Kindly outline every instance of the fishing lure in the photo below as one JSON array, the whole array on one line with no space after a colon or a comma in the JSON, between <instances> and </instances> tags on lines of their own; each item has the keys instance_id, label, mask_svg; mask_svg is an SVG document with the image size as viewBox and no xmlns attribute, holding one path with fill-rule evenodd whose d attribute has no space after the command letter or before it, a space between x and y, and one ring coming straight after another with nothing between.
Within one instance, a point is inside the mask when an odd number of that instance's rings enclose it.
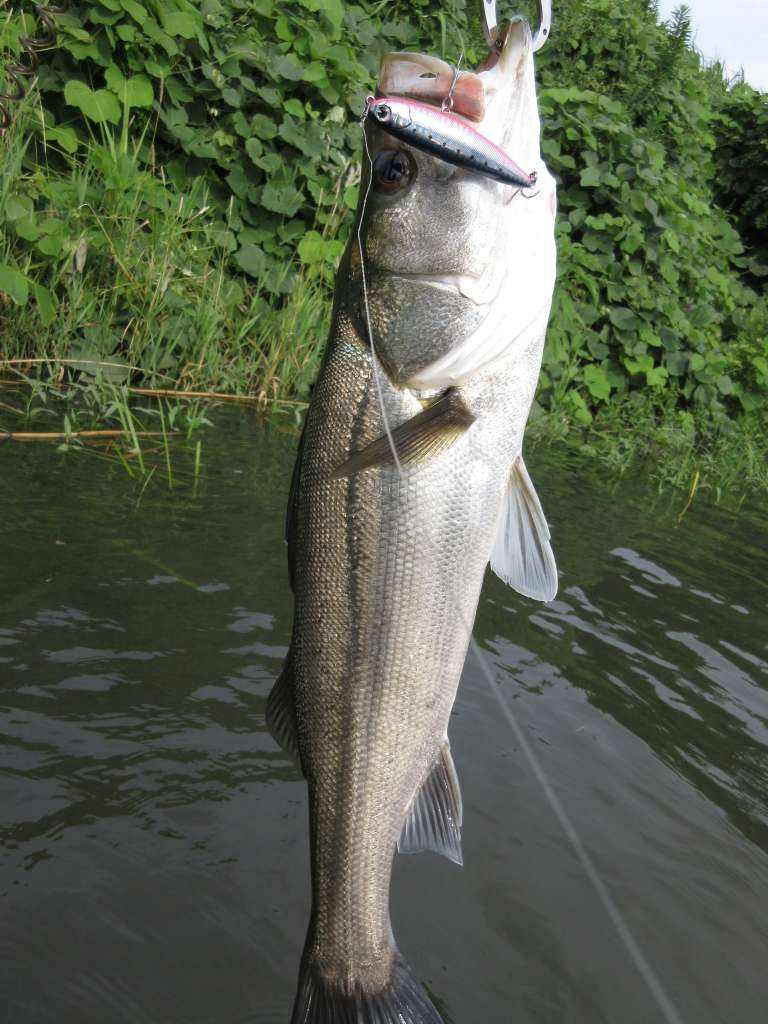
<instances>
[{"instance_id":1,"label":"fishing lure","mask_svg":"<svg viewBox=\"0 0 768 1024\"><path fill-rule=\"evenodd\" d=\"M467 169L500 182L522 188L530 188L537 182L536 172L526 173L500 148L461 119L448 111L421 102L395 97L376 98L371 96L367 100L366 117L394 137L454 165Z\"/></svg>"}]
</instances>

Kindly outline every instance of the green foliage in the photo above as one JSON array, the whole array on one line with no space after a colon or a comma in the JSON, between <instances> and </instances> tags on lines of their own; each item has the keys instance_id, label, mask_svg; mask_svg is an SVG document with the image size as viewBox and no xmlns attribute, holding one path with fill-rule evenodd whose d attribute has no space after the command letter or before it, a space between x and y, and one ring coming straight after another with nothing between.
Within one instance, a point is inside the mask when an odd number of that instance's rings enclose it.
<instances>
[{"instance_id":1,"label":"green foliage","mask_svg":"<svg viewBox=\"0 0 768 1024\"><path fill-rule=\"evenodd\" d=\"M174 188L143 167L134 152L123 152L118 133L103 129L103 142L90 142L86 157L72 159L68 173L50 174L43 163L24 171L33 134L40 129L42 115L28 104L5 141L7 174L0 183L0 364L16 366L27 360L46 360L50 366L64 365L70 373L92 378L98 373L114 383L134 381L166 387L171 383L186 388L248 390L270 400L307 390L317 366L328 323L327 270L322 266L296 270L291 304L268 304L263 297L265 266L247 265L254 279L230 272L229 261L235 240L208 216L211 201L203 180L194 178L184 192ZM46 146L44 154L56 159L56 149Z\"/></svg>"},{"instance_id":2,"label":"green foliage","mask_svg":"<svg viewBox=\"0 0 768 1024\"><path fill-rule=\"evenodd\" d=\"M549 49L543 51L541 101L545 157L559 181L558 251L560 268L538 401L545 408L567 407L576 423L587 424L606 403L621 401L632 391L670 392L679 408L700 407L716 422L758 408L765 393L759 369L768 354L763 303L742 277L748 264L739 235L716 202L715 138L710 129L713 104L726 90L713 90L689 47L690 23L683 10L670 27L659 26L642 1L617 5L613 0L584 0L565 9ZM580 84L563 84L576 76Z\"/></svg>"},{"instance_id":3,"label":"green foliage","mask_svg":"<svg viewBox=\"0 0 768 1024\"><path fill-rule=\"evenodd\" d=\"M756 91L744 83L739 83L733 88L726 91L721 101L715 123L717 178L715 182L715 197L720 206L732 214L739 232L753 258L750 268L759 282L768 275L768 95Z\"/></svg>"},{"instance_id":4,"label":"green foliage","mask_svg":"<svg viewBox=\"0 0 768 1024\"><path fill-rule=\"evenodd\" d=\"M361 137L357 119L384 51L417 48L472 64L483 57L476 6L463 0L392 0L387 4L330 0L84 0L57 17L58 47L42 55L39 108L28 102L9 139L0 189L0 347L13 338L14 354L76 359L81 369L108 361L117 380L138 372L158 382L166 374L183 385L259 391L266 399L304 393L312 380L328 321L331 283L357 201ZM767 97L699 65L685 8L660 26L653 0L574 0L557 6L551 39L538 58L544 154L559 182L559 275L536 410L594 430L616 408L642 408L683 429L691 420L710 438L726 435L736 422L765 430L768 380L768 297L762 291L768 220ZM2 23L4 53L18 53L18 34L32 30L30 18L16 12Z\"/></svg>"},{"instance_id":5,"label":"green foliage","mask_svg":"<svg viewBox=\"0 0 768 1024\"><path fill-rule=\"evenodd\" d=\"M384 51L432 44L435 34L453 42L465 17L463 0L447 5L450 22L434 15L415 21L413 16L435 8L426 2L392 4L383 13L377 5L343 3L339 0L301 0L300 4L270 0L92 0L73 4L57 18L59 42L39 74L48 131L67 129L82 148L106 126L126 125L131 138L142 138L151 124L152 141L136 151L145 165L163 165L163 174L183 193L197 176L205 181L214 228L231 239L232 265L262 279L263 287L275 296L290 291L296 279L292 264L298 243L308 231L328 233L356 205L360 135L357 120ZM305 245L331 268L338 252L336 246L312 247L311 239Z\"/></svg>"}]
</instances>

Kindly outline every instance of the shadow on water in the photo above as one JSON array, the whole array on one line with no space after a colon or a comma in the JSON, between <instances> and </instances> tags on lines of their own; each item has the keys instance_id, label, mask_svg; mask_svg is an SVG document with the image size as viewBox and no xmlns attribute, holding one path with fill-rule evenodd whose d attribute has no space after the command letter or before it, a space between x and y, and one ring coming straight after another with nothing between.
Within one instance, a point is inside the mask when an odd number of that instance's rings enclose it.
<instances>
[{"instance_id":1,"label":"shadow on water","mask_svg":"<svg viewBox=\"0 0 768 1024\"><path fill-rule=\"evenodd\" d=\"M218 411L204 442L204 472L198 486L167 488L130 479L119 466L38 448L0 449L0 817L0 1021L16 1024L178 1024L276 1024L287 1021L309 907L305 791L299 774L264 729L264 706L289 641L292 602L286 575L282 520L296 439L243 413ZM611 488L575 457L537 450L531 469L551 524L562 579L558 600L541 607L516 596L488 575L475 631L511 708L626 920L686 1022L759 1024L768 995L768 811L768 641L765 574L768 521L760 508L727 511L695 503L685 516L636 478ZM650 1023L661 1018L591 890L477 666L469 658L453 717L452 742L465 797L464 870L429 855L397 859L392 896L396 934L448 1024Z\"/></svg>"}]
</instances>

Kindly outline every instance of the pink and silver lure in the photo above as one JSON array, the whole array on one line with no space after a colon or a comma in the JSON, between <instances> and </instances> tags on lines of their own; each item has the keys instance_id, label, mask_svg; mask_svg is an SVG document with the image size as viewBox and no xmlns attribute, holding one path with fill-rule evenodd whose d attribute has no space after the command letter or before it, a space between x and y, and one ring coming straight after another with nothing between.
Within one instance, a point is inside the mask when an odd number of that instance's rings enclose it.
<instances>
[{"instance_id":1,"label":"pink and silver lure","mask_svg":"<svg viewBox=\"0 0 768 1024\"><path fill-rule=\"evenodd\" d=\"M396 97L369 98L366 109L367 118L393 136L420 150L424 151L452 164L517 188L531 188L536 182L536 173L527 174L500 148L456 115L425 103Z\"/></svg>"}]
</instances>

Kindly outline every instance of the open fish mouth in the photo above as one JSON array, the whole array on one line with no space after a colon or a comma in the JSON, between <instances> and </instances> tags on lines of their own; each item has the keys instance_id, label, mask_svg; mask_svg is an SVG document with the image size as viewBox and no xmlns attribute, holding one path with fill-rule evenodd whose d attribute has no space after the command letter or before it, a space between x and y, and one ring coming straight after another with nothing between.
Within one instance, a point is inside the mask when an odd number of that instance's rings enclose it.
<instances>
[{"instance_id":1,"label":"open fish mouth","mask_svg":"<svg viewBox=\"0 0 768 1024\"><path fill-rule=\"evenodd\" d=\"M529 22L518 15L501 29L494 28L497 40L485 62L475 71L455 68L444 60L424 54L394 52L385 55L378 80L376 96L399 96L449 111L451 116L478 130L487 140L512 154L516 162L526 169L534 167L539 157L538 139L531 138L525 118L509 117L510 108L517 105L527 72L528 55L542 44L540 34L533 40ZM549 0L540 0L541 27L547 34ZM445 100L449 94L450 102L446 109Z\"/></svg>"}]
</instances>

